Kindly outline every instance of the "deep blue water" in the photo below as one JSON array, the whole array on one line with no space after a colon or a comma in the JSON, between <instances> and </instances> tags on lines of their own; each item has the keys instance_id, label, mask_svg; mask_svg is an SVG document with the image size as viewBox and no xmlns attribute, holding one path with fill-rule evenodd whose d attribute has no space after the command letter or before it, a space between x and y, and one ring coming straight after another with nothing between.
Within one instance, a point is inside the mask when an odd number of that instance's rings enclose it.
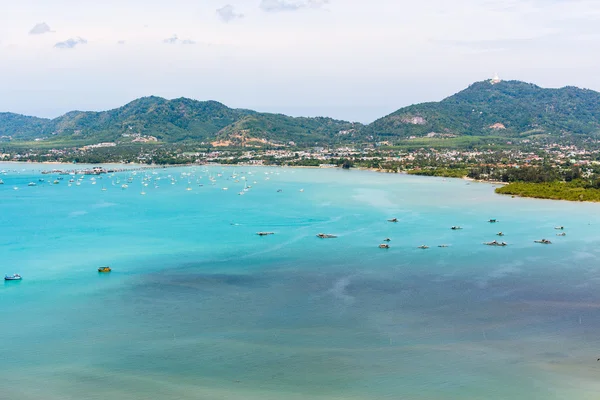
<instances>
[{"instance_id":1,"label":"deep blue water","mask_svg":"<svg viewBox=\"0 0 600 400\"><path fill-rule=\"evenodd\" d=\"M7 385L0 398L14 399L468 399L600 399L600 332L600 205L518 199L495 195L491 185L374 172L302 169L199 167L104 175L93 184L90 176L68 185L69 176L52 185L57 175L41 175L39 170L54 167L31 164L0 164L4 185L0 185L0 273L21 273L23 281L0 284L3 314L0 332L0 370ZM510 243L505 249L485 246L481 243L497 239ZM324 240L314 237L319 232L335 234L339 238ZM97 266L111 265L112 273L99 276ZM386 236L392 239L388 251L377 248ZM564 225L567 236L557 237L556 225ZM533 243L542 237L552 240L551 246ZM258 237L257 231L274 231L274 236ZM253 187L243 195L244 179ZM386 221L397 216L397 224Z\"/></svg>"}]
</instances>

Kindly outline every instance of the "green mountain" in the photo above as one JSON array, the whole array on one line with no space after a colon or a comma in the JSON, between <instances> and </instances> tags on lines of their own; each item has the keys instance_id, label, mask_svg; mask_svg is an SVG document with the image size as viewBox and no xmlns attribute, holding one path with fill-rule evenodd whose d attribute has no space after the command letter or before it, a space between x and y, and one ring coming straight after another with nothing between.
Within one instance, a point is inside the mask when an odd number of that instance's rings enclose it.
<instances>
[{"instance_id":1,"label":"green mountain","mask_svg":"<svg viewBox=\"0 0 600 400\"><path fill-rule=\"evenodd\" d=\"M291 141L301 144L312 144L324 141L328 143L333 140L339 132L353 129L355 124L326 118L295 118L279 114L260 113L255 111L239 109L232 109L212 100L203 102L184 98L169 100L158 97L147 97L135 100L124 106L113 110L101 112L91 112L73 111L52 120L21 116L16 114L0 114L0 135L6 140L19 141L40 138L50 141L77 141L77 143L122 142L137 140L156 140L167 143L196 142L228 142L233 145L258 145L286 144Z\"/></svg>"},{"instance_id":2,"label":"green mountain","mask_svg":"<svg viewBox=\"0 0 600 400\"><path fill-rule=\"evenodd\" d=\"M465 135L478 136L492 135L497 136L524 136L534 134L573 134L588 135L600 133L600 93L590 90L568 87L557 89L544 89L532 84L516 81L506 81L493 84L489 81L474 83L468 88L439 102L424 103L403 108L366 126L363 133L385 140L408 137Z\"/></svg>"},{"instance_id":3,"label":"green mountain","mask_svg":"<svg viewBox=\"0 0 600 400\"><path fill-rule=\"evenodd\" d=\"M457 136L524 137L543 134L558 137L565 135L583 137L600 133L600 92L570 87L558 89L544 89L532 84L516 81L495 82L485 81L474 83L468 88L439 102L424 103L403 108L366 126L360 124L326 118L298 118L243 109L233 109L214 101L203 102L184 98L169 100L158 97L145 97L113 110L101 112L88 112L74 111L52 120L0 112L0 141L28 141L40 139L65 145L70 143L89 144L104 142L158 141L164 143L188 143L199 142L237 146L280 146L293 142L301 146L359 142L386 141L393 142L412 137L452 137Z\"/></svg>"}]
</instances>

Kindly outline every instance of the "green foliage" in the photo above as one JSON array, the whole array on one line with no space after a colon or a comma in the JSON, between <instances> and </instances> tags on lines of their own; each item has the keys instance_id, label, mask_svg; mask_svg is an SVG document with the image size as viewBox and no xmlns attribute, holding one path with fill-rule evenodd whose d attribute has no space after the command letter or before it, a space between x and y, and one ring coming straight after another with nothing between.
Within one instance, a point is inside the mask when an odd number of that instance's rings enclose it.
<instances>
[{"instance_id":1,"label":"green foliage","mask_svg":"<svg viewBox=\"0 0 600 400\"><path fill-rule=\"evenodd\" d=\"M523 182L516 182L496 189L496 193L510 195L535 198L560 200L579 201L589 201L600 202L600 189L596 188L592 188L587 184L582 181L573 181L568 183L564 182L531 183Z\"/></svg>"},{"instance_id":2,"label":"green foliage","mask_svg":"<svg viewBox=\"0 0 600 400\"><path fill-rule=\"evenodd\" d=\"M428 168L424 169L419 169L407 171L409 175L434 176L438 177L461 178L466 177L469 171L465 168Z\"/></svg>"}]
</instances>

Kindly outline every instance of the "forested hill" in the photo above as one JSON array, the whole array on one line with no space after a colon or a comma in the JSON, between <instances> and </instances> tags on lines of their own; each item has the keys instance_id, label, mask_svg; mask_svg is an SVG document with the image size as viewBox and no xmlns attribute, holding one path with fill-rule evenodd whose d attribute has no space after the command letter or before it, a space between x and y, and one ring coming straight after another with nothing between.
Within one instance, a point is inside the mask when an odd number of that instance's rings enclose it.
<instances>
[{"instance_id":1,"label":"forested hill","mask_svg":"<svg viewBox=\"0 0 600 400\"><path fill-rule=\"evenodd\" d=\"M408 138L425 136L443 138L461 136L524 137L546 135L553 137L578 135L584 137L600 134L600 92L570 87L558 89L544 89L532 84L516 81L496 82L485 81L474 83L468 88L439 102L423 103L403 108L366 126L360 124L326 118L295 118L280 114L271 114L242 109L233 109L215 101L200 101L184 98L169 100L158 97L144 97L114 110L99 112L74 111L52 120L0 112L0 141L30 141L36 139L60 143L85 143L143 141L156 141L166 143L201 142L224 146L274 146L289 145L291 141L300 146L327 145L384 141L392 143Z\"/></svg>"},{"instance_id":2,"label":"forested hill","mask_svg":"<svg viewBox=\"0 0 600 400\"><path fill-rule=\"evenodd\" d=\"M14 141L32 140L37 138L66 142L71 141L95 143L108 141L155 140L167 143L190 142L220 142L233 145L248 144L287 144L291 141L301 144L330 143L357 130L362 125L328 118L296 118L278 114L261 113L249 110L233 109L215 101L200 101L184 98L169 100L155 96L137 99L122 107L110 111L98 112L73 111L53 120L29 117L8 113L0 114L0 139Z\"/></svg>"},{"instance_id":3,"label":"forested hill","mask_svg":"<svg viewBox=\"0 0 600 400\"><path fill-rule=\"evenodd\" d=\"M587 135L600 133L600 93L590 90L568 87L557 89L545 89L532 84L516 81L506 81L493 84L489 81L476 82L468 88L439 102L417 104L399 110L374 122L365 128L364 132L377 137L388 139L427 136L439 136L466 135L525 136L539 134L576 134Z\"/></svg>"}]
</instances>

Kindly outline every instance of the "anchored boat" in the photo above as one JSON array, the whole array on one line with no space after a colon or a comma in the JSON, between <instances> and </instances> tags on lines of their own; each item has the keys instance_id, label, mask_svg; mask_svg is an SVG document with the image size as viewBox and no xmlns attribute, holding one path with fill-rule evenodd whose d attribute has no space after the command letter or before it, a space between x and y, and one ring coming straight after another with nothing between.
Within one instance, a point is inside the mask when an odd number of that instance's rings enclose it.
<instances>
[{"instance_id":1,"label":"anchored boat","mask_svg":"<svg viewBox=\"0 0 600 400\"><path fill-rule=\"evenodd\" d=\"M11 275L5 275L4 279L7 281L20 280L22 280L22 277L18 274L15 274Z\"/></svg>"}]
</instances>

